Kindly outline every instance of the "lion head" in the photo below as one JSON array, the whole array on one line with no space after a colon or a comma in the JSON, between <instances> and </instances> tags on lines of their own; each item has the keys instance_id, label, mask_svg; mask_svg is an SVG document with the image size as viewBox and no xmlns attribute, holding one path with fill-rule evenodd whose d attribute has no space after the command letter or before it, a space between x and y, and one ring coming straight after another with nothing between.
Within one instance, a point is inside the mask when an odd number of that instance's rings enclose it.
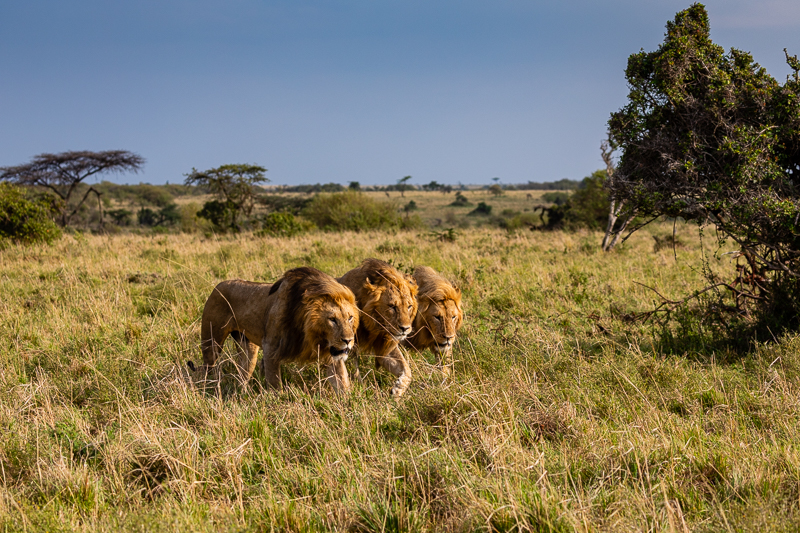
<instances>
[{"instance_id":1,"label":"lion head","mask_svg":"<svg viewBox=\"0 0 800 533\"><path fill-rule=\"evenodd\" d=\"M420 350L427 348L438 354L451 349L457 333L463 323L463 315L460 290L438 274L432 268L422 266L415 269L414 277L419 285L418 297L419 307L414 320L414 335L408 339L408 345Z\"/></svg>"},{"instance_id":2,"label":"lion head","mask_svg":"<svg viewBox=\"0 0 800 533\"><path fill-rule=\"evenodd\" d=\"M403 274L389 264L376 259L365 259L360 266L345 274L339 281L353 289L361 309L362 327L369 332L371 338L381 337L395 343L402 341L410 334L413 328L413 319L417 311L417 285L413 278Z\"/></svg>"},{"instance_id":3,"label":"lion head","mask_svg":"<svg viewBox=\"0 0 800 533\"><path fill-rule=\"evenodd\" d=\"M281 279L272 286L270 294L282 295L283 304L282 318L277 326L282 339L279 359L299 361L317 360L324 364L346 360L354 345L356 331L359 325L359 312L353 292L330 276L318 270L308 267L302 267L287 271ZM279 292L283 286L283 293Z\"/></svg>"}]
</instances>

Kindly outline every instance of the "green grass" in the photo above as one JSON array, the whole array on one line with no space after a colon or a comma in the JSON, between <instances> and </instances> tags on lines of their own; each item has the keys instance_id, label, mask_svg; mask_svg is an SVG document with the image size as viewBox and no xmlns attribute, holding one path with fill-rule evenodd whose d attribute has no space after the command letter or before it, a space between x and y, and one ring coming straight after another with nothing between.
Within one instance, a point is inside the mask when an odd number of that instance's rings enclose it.
<instances>
[{"instance_id":1,"label":"green grass","mask_svg":"<svg viewBox=\"0 0 800 533\"><path fill-rule=\"evenodd\" d=\"M794 530L800 518L799 410L800 337L788 336L745 354L701 348L690 351L667 351L654 325L626 321L625 316L652 308L657 297L635 280L676 298L702 285L697 238L688 228L678 228L686 248L654 251L652 234L671 234L672 227L655 227L639 233L612 255L598 251L599 234L462 229L453 243L422 232L312 233L292 238L182 235L66 236L53 246L12 247L0 252L0 366L0 526L5 531L72 530L449 531ZM426 263L456 281L463 289L466 319L455 349L455 376L445 382L430 353L410 355L414 379L406 396L395 402L388 397L389 374L370 372L349 397L337 398L320 385L317 369L286 368L281 393L227 386L219 393L202 393L186 385L182 371L185 359L199 360L199 319L205 298L219 280L235 277L272 282L288 268L308 264L338 276L370 256L385 258L405 271ZM725 258L710 265L720 273L732 273L733 265ZM417 199L423 215L436 207ZM474 203L494 200L475 194Z\"/></svg>"}]
</instances>

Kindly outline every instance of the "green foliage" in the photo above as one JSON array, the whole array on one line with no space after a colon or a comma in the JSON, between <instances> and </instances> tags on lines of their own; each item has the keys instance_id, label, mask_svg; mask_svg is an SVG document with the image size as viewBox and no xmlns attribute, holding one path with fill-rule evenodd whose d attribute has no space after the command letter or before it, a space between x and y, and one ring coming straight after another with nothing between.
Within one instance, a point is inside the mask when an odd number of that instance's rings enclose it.
<instances>
[{"instance_id":1,"label":"green foliage","mask_svg":"<svg viewBox=\"0 0 800 533\"><path fill-rule=\"evenodd\" d=\"M587 228L593 230L599 230L604 228L608 220L610 205L608 192L604 187L604 182L606 178L606 172L602 170L597 170L590 176L583 179L579 188L572 193L565 204L566 208L564 220L564 227L573 230L581 228Z\"/></svg>"},{"instance_id":2,"label":"green foliage","mask_svg":"<svg viewBox=\"0 0 800 533\"><path fill-rule=\"evenodd\" d=\"M469 202L468 198L459 191L456 193L455 200L449 205L456 207L466 207L474 205L470 202Z\"/></svg>"},{"instance_id":3,"label":"green foliage","mask_svg":"<svg viewBox=\"0 0 800 533\"><path fill-rule=\"evenodd\" d=\"M516 231L522 229L529 229L538 228L541 224L541 218L533 213L514 213L507 217L502 217L499 221L499 226L510 232Z\"/></svg>"},{"instance_id":4,"label":"green foliage","mask_svg":"<svg viewBox=\"0 0 800 533\"><path fill-rule=\"evenodd\" d=\"M456 229L451 227L452 228L447 228L440 231L432 231L428 234L436 240L443 242L456 242L459 233Z\"/></svg>"},{"instance_id":5,"label":"green foliage","mask_svg":"<svg viewBox=\"0 0 800 533\"><path fill-rule=\"evenodd\" d=\"M27 197L24 189L0 181L0 248L4 243L11 242L29 244L44 242L50 244L61 236L61 232L52 219L53 214L45 198L33 199Z\"/></svg>"},{"instance_id":6,"label":"green foliage","mask_svg":"<svg viewBox=\"0 0 800 533\"><path fill-rule=\"evenodd\" d=\"M273 212L265 216L261 221L262 229L257 232L258 235L265 235L291 237L306 232L312 228L312 224L296 217L292 213L286 212Z\"/></svg>"},{"instance_id":7,"label":"green foliage","mask_svg":"<svg viewBox=\"0 0 800 533\"><path fill-rule=\"evenodd\" d=\"M408 213L412 211L418 210L418 206L414 200L410 200L403 208L404 212Z\"/></svg>"},{"instance_id":8,"label":"green foliage","mask_svg":"<svg viewBox=\"0 0 800 533\"><path fill-rule=\"evenodd\" d=\"M488 191L494 195L495 197L500 196L503 194L503 187L496 183L490 186L489 185Z\"/></svg>"},{"instance_id":9,"label":"green foliage","mask_svg":"<svg viewBox=\"0 0 800 533\"><path fill-rule=\"evenodd\" d=\"M215 205L205 204L209 207L204 218L211 220L220 229L224 228L239 231L241 227L240 217L250 217L256 200L257 185L269 181L265 176L266 168L257 165L243 164L228 164L204 171L198 171L194 168L186 177L185 184L203 187L213 194L217 195L219 202ZM225 222L227 226L220 225Z\"/></svg>"},{"instance_id":10,"label":"green foliage","mask_svg":"<svg viewBox=\"0 0 800 533\"><path fill-rule=\"evenodd\" d=\"M542 200L546 202L552 203L559 206L564 204L568 201L570 197L570 193L562 192L547 192L542 195Z\"/></svg>"},{"instance_id":11,"label":"green foliage","mask_svg":"<svg viewBox=\"0 0 800 533\"><path fill-rule=\"evenodd\" d=\"M364 194L353 191L345 191L340 193L324 194L317 195L305 209L303 215L321 229L328 231L339 231L343 230L362 231L377 229L399 228L403 224L395 203L375 200Z\"/></svg>"},{"instance_id":12,"label":"green foliage","mask_svg":"<svg viewBox=\"0 0 800 533\"><path fill-rule=\"evenodd\" d=\"M474 210L468 214L473 216L477 215L490 215L492 211L492 206L484 202L480 202Z\"/></svg>"},{"instance_id":13,"label":"green foliage","mask_svg":"<svg viewBox=\"0 0 800 533\"><path fill-rule=\"evenodd\" d=\"M766 319L785 278L800 276L800 190L796 181L800 165L800 89L797 73L798 60L786 54L788 64L796 73L781 85L747 53L733 48L727 53L711 41L708 15L702 4L695 4L668 22L665 40L655 52L640 52L629 57L626 76L630 89L627 105L610 117L609 126L612 140L623 152L610 188L613 196L628 212L651 218L662 216L679 217L701 224L714 223L721 246L728 238L737 243L747 260L740 278L755 281L736 287L728 283L735 303L715 302L716 307L730 307L735 318L751 313L742 306L747 301L762 319ZM710 275L709 284L717 284L720 280ZM731 272L728 281L732 281L737 274ZM791 298L800 299L800 291Z\"/></svg>"},{"instance_id":14,"label":"green foliage","mask_svg":"<svg viewBox=\"0 0 800 533\"><path fill-rule=\"evenodd\" d=\"M154 210L144 207L140 208L137 214L137 220L140 225L152 227L157 226L171 226L181 221L181 213L176 203L170 203L158 210ZM116 217L124 217L124 213L130 213L125 210L115 210L114 214Z\"/></svg>"},{"instance_id":15,"label":"green foliage","mask_svg":"<svg viewBox=\"0 0 800 533\"><path fill-rule=\"evenodd\" d=\"M520 184L513 187L518 190L569 190L578 188L579 184L578 181L565 178L554 182L544 182L540 183L527 181L527 184Z\"/></svg>"},{"instance_id":16,"label":"green foliage","mask_svg":"<svg viewBox=\"0 0 800 533\"><path fill-rule=\"evenodd\" d=\"M333 182L325 184L303 185L282 187L282 190L286 192L303 193L310 194L324 192L330 193L333 192L340 192L345 190L345 187L337 183L331 183Z\"/></svg>"},{"instance_id":17,"label":"green foliage","mask_svg":"<svg viewBox=\"0 0 800 533\"><path fill-rule=\"evenodd\" d=\"M296 216L300 214L303 210L313 200L310 198L286 195L260 195L256 201L261 204L269 211L285 211L291 213Z\"/></svg>"},{"instance_id":18,"label":"green foliage","mask_svg":"<svg viewBox=\"0 0 800 533\"><path fill-rule=\"evenodd\" d=\"M121 208L117 209L109 210L106 213L113 221L116 225L121 226L126 226L131 224L133 213L129 210Z\"/></svg>"},{"instance_id":19,"label":"green foliage","mask_svg":"<svg viewBox=\"0 0 800 533\"><path fill-rule=\"evenodd\" d=\"M197 214L198 217L208 220L213 226L216 231L224 232L230 229L235 229L234 219L236 210L232 202L224 202L216 200L212 200L204 204L202 208Z\"/></svg>"}]
</instances>

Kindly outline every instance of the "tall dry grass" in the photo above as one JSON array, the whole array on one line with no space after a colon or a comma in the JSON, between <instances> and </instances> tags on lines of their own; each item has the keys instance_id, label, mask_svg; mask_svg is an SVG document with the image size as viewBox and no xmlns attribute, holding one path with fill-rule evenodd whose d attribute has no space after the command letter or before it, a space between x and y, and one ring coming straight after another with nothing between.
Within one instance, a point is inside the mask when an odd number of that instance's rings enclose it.
<instances>
[{"instance_id":1,"label":"tall dry grass","mask_svg":"<svg viewBox=\"0 0 800 533\"><path fill-rule=\"evenodd\" d=\"M52 247L13 247L1 252L0 308L0 525L7 531L66 530L466 531L793 530L800 519L800 458L797 447L800 338L790 336L741 354L708 348L682 352L661 342L658 328L628 319L654 305L656 295L636 281L672 297L701 286L700 252L685 228L686 249L653 251L653 238L643 231L614 254L598 253L599 234L536 233L478 229L463 232L454 244L411 233L310 234L289 239L237 237L210 239L192 235L144 236L68 236ZM338 276L368 256L382 257L404 270L426 263L462 286L467 318L456 347L454 378L444 381L429 353L411 355L414 382L398 403L388 398L389 374L371 371L347 398L337 398L320 385L317 369L287 368L281 393L227 385L218 393L203 393L185 385L184 360L199 357L199 317L206 296L219 280L234 277L271 282L289 268L308 264ZM729 272L729 261L711 259L712 268Z\"/></svg>"}]
</instances>

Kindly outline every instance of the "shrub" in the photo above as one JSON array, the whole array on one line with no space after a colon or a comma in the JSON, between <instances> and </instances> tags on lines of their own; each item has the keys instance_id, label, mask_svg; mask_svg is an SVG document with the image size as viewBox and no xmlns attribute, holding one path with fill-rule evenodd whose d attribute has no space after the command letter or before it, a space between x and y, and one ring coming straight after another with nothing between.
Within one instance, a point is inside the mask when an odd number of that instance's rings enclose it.
<instances>
[{"instance_id":1,"label":"shrub","mask_svg":"<svg viewBox=\"0 0 800 533\"><path fill-rule=\"evenodd\" d=\"M503 191L502 187L498 184L492 184L488 189L489 192L495 196L499 196L503 195Z\"/></svg>"},{"instance_id":2,"label":"shrub","mask_svg":"<svg viewBox=\"0 0 800 533\"><path fill-rule=\"evenodd\" d=\"M403 211L407 213L413 211L418 210L418 206L414 200L410 200L403 208Z\"/></svg>"},{"instance_id":3,"label":"shrub","mask_svg":"<svg viewBox=\"0 0 800 533\"><path fill-rule=\"evenodd\" d=\"M311 198L286 195L262 195L257 198L257 202L264 206L269 211L286 211L296 216L300 214L305 207L307 207L312 200Z\"/></svg>"},{"instance_id":4,"label":"shrub","mask_svg":"<svg viewBox=\"0 0 800 533\"><path fill-rule=\"evenodd\" d=\"M121 208L107 211L106 214L111 217L115 224L119 226L126 226L131 224L132 218L133 213L129 210Z\"/></svg>"},{"instance_id":5,"label":"shrub","mask_svg":"<svg viewBox=\"0 0 800 533\"><path fill-rule=\"evenodd\" d=\"M610 209L610 202L608 193L604 186L607 171L599 170L581 181L579 188L569 195L566 201L560 204L556 202L554 207L542 207L542 218L547 220L541 228L546 230L561 229L574 230L585 228L593 230L603 229L607 223ZM565 194L563 193L547 193L543 198L549 194Z\"/></svg>"},{"instance_id":6,"label":"shrub","mask_svg":"<svg viewBox=\"0 0 800 533\"><path fill-rule=\"evenodd\" d=\"M500 219L499 226L510 232L513 232L520 229L533 229L538 228L541 224L541 219L537 214L530 213L519 214L519 213L509 218Z\"/></svg>"},{"instance_id":7,"label":"shrub","mask_svg":"<svg viewBox=\"0 0 800 533\"><path fill-rule=\"evenodd\" d=\"M156 226L164 226L176 224L181 221L181 213L176 203L170 203L157 211L144 207L141 208L137 214L137 218L140 225L153 227Z\"/></svg>"},{"instance_id":8,"label":"shrub","mask_svg":"<svg viewBox=\"0 0 800 533\"><path fill-rule=\"evenodd\" d=\"M275 236L283 236L288 237L300 234L310 230L313 226L311 223L295 217L292 213L286 212L276 212L266 215L262 220L262 229L255 233L260 236L266 235Z\"/></svg>"},{"instance_id":9,"label":"shrub","mask_svg":"<svg viewBox=\"0 0 800 533\"><path fill-rule=\"evenodd\" d=\"M552 203L556 205L562 205L568 201L570 197L570 193L562 192L548 192L543 194L541 198L545 202Z\"/></svg>"},{"instance_id":10,"label":"shrub","mask_svg":"<svg viewBox=\"0 0 800 533\"><path fill-rule=\"evenodd\" d=\"M457 207L463 207L472 206L473 204L469 201L467 197L460 192L457 192L454 201L449 205Z\"/></svg>"},{"instance_id":11,"label":"shrub","mask_svg":"<svg viewBox=\"0 0 800 533\"><path fill-rule=\"evenodd\" d=\"M346 230L361 231L375 229L385 229L402 227L402 220L397 211L397 206L392 202L380 201L354 191L345 191L340 193L322 194L317 195L303 212L304 216L322 229L328 231L341 231Z\"/></svg>"},{"instance_id":12,"label":"shrub","mask_svg":"<svg viewBox=\"0 0 800 533\"><path fill-rule=\"evenodd\" d=\"M224 232L226 230L234 228L235 208L230 202L225 202L213 200L205 203L203 207L197 214L198 217L203 218L211 222L215 230Z\"/></svg>"},{"instance_id":13,"label":"shrub","mask_svg":"<svg viewBox=\"0 0 800 533\"><path fill-rule=\"evenodd\" d=\"M27 197L24 190L7 183L0 183L0 247L5 242L9 241L18 243L29 244L41 242L51 243L60 236L61 232L51 218L52 214L46 199L31 199Z\"/></svg>"},{"instance_id":14,"label":"shrub","mask_svg":"<svg viewBox=\"0 0 800 533\"><path fill-rule=\"evenodd\" d=\"M567 206L564 219L564 227L572 230L583 228L594 230L604 229L608 221L610 203L608 191L604 187L606 172L602 170L597 170L590 176L583 179L578 189L573 192L565 206Z\"/></svg>"},{"instance_id":15,"label":"shrub","mask_svg":"<svg viewBox=\"0 0 800 533\"><path fill-rule=\"evenodd\" d=\"M487 204L484 202L480 202L475 209L467 215L490 215L492 210L492 206Z\"/></svg>"}]
</instances>

